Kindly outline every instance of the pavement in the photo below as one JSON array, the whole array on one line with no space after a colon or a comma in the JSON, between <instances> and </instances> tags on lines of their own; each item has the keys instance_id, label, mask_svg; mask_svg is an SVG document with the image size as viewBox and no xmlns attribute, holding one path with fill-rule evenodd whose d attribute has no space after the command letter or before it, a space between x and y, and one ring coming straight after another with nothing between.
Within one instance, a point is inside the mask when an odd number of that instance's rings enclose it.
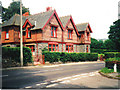
<instances>
[{"instance_id":1,"label":"pavement","mask_svg":"<svg viewBox=\"0 0 120 90\"><path fill-rule=\"evenodd\" d=\"M119 75L120 75L120 73L110 73L104 74L106 73L99 72L102 76L113 79L117 79L120 80L120 77L116 77Z\"/></svg>"},{"instance_id":2,"label":"pavement","mask_svg":"<svg viewBox=\"0 0 120 90\"><path fill-rule=\"evenodd\" d=\"M18 69L22 69L25 68L23 69L27 68L25 69L29 68L33 68L42 67L40 68L45 67L57 67L66 65L70 65L83 64L87 64L92 63L90 64L95 63L102 63L104 61L89 61L85 62L76 62L72 63L74 62L70 63L58 64L47 64L49 63L42 65L44 64L34 66L30 66L16 67L4 68L0 69L1 70L7 70Z\"/></svg>"}]
</instances>

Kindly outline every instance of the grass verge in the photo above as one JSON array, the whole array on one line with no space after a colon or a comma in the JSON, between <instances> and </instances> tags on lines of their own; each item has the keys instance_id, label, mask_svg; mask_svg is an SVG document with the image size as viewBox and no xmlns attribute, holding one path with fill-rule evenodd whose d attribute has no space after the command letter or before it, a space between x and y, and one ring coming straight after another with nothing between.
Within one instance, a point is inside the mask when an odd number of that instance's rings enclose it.
<instances>
[{"instance_id":1,"label":"grass verge","mask_svg":"<svg viewBox=\"0 0 120 90\"><path fill-rule=\"evenodd\" d=\"M115 71L113 69L109 69L105 67L106 68L103 68L99 71L105 73L107 74L108 73L113 73Z\"/></svg>"}]
</instances>

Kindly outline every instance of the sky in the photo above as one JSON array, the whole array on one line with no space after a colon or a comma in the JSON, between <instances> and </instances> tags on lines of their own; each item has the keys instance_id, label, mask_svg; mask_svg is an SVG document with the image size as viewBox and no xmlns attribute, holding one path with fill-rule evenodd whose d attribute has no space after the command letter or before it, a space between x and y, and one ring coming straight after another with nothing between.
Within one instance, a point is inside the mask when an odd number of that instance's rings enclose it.
<instances>
[{"instance_id":1,"label":"sky","mask_svg":"<svg viewBox=\"0 0 120 90\"><path fill-rule=\"evenodd\" d=\"M22 0L23 5L27 8L29 8L31 14L34 14L46 11L46 7L50 6L51 7L56 10L57 13L59 17L63 16L72 15L72 17L76 25L77 24L82 23L89 22L90 25L93 32L91 35L92 38L99 39L106 39L108 38L108 34L107 33L110 29L109 30L110 25L113 25L113 22L117 20L118 18L118 4L119 0ZM7 8L10 4L12 1L13 0L0 0L1 1L2 1L2 5Z\"/></svg>"}]
</instances>

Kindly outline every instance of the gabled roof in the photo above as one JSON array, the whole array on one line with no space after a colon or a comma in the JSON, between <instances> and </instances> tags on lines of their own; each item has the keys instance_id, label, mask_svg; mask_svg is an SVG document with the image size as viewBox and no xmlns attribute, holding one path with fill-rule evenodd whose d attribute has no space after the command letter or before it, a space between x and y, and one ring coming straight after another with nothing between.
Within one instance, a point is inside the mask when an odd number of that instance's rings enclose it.
<instances>
[{"instance_id":1,"label":"gabled roof","mask_svg":"<svg viewBox=\"0 0 120 90\"><path fill-rule=\"evenodd\" d=\"M39 29L43 29L50 20L51 19L53 15L55 15L62 29L63 29L63 26L55 10L52 10L48 11L36 14L28 16L22 16L23 20L22 18L22 22L23 26L26 22L27 21L28 21L32 24L30 25L34 25L34 28L33 26L32 30ZM2 27L9 26L13 25L20 26L20 15L16 14L14 16L9 19L9 20L4 23Z\"/></svg>"},{"instance_id":2,"label":"gabled roof","mask_svg":"<svg viewBox=\"0 0 120 90\"><path fill-rule=\"evenodd\" d=\"M36 24L34 28L32 29L36 29L43 28L46 23L52 15L54 12L54 10L49 11L45 12L44 12L32 15L31 15L27 17L29 19L27 20L31 20L29 21L35 24L36 21Z\"/></svg>"},{"instance_id":3,"label":"gabled roof","mask_svg":"<svg viewBox=\"0 0 120 90\"><path fill-rule=\"evenodd\" d=\"M60 17L60 19L62 23L64 28L65 28L66 25L70 18L70 15L66 16Z\"/></svg>"},{"instance_id":4,"label":"gabled roof","mask_svg":"<svg viewBox=\"0 0 120 90\"><path fill-rule=\"evenodd\" d=\"M80 32L85 31L88 26L90 30L90 32L92 32L91 28L89 24L90 23L82 23L80 24L76 24L76 25L78 32Z\"/></svg>"},{"instance_id":5,"label":"gabled roof","mask_svg":"<svg viewBox=\"0 0 120 90\"><path fill-rule=\"evenodd\" d=\"M75 24L71 15L67 15L69 16L60 17L60 19L65 29L66 27L70 21L72 22L73 26L74 27L77 34L78 36L79 34Z\"/></svg>"},{"instance_id":6,"label":"gabled roof","mask_svg":"<svg viewBox=\"0 0 120 90\"><path fill-rule=\"evenodd\" d=\"M14 25L19 26L20 24L20 15L16 14L13 16L7 21L2 24L2 27ZM26 17L24 15L22 18L22 23L23 25L26 20Z\"/></svg>"}]
</instances>

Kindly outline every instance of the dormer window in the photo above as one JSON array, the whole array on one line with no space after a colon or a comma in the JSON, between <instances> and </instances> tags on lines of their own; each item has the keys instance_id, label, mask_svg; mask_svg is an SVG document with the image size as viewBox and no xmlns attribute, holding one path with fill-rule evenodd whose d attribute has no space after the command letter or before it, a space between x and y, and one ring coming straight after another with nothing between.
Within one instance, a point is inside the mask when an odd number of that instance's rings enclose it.
<instances>
[{"instance_id":1,"label":"dormer window","mask_svg":"<svg viewBox=\"0 0 120 90\"><path fill-rule=\"evenodd\" d=\"M9 39L9 32L10 31L6 30L5 35L5 39Z\"/></svg>"},{"instance_id":2,"label":"dormer window","mask_svg":"<svg viewBox=\"0 0 120 90\"><path fill-rule=\"evenodd\" d=\"M57 27L53 26L51 26L51 37L57 37Z\"/></svg>"},{"instance_id":3,"label":"dormer window","mask_svg":"<svg viewBox=\"0 0 120 90\"><path fill-rule=\"evenodd\" d=\"M68 29L68 39L72 39L72 36L73 30Z\"/></svg>"}]
</instances>

